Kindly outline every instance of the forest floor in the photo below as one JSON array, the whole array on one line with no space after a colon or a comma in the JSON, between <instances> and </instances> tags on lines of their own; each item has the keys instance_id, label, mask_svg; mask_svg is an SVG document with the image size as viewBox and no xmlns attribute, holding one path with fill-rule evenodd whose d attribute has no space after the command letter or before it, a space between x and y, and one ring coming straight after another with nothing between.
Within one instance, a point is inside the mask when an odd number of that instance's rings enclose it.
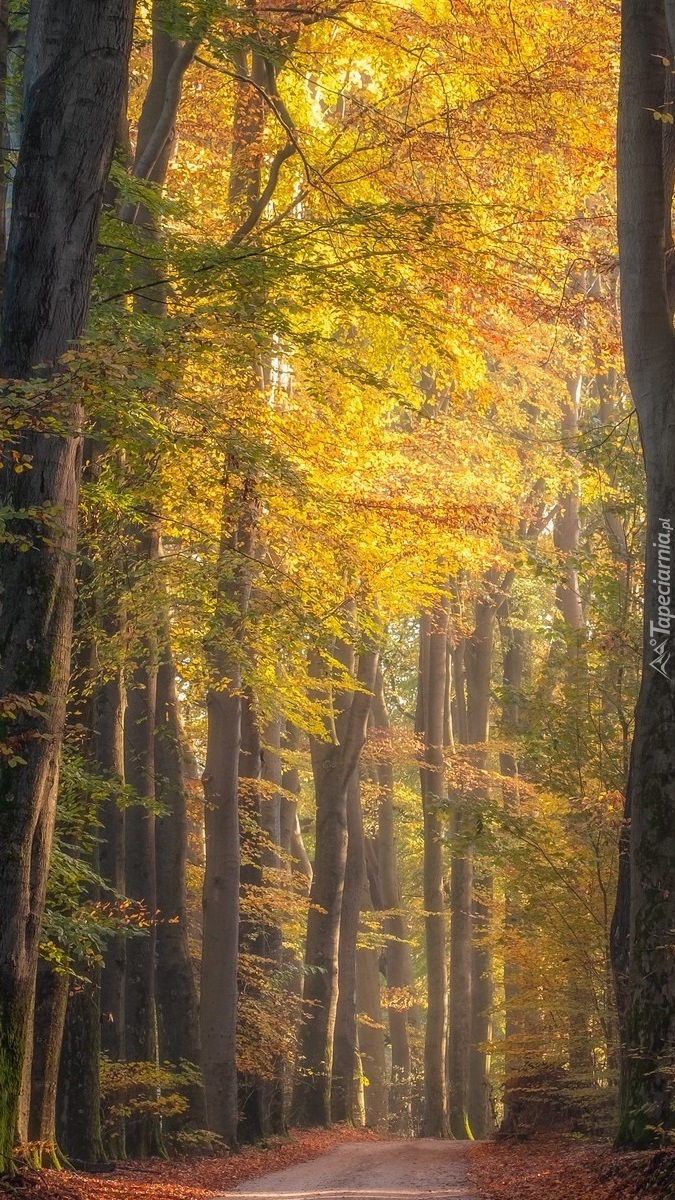
<instances>
[{"instance_id":1,"label":"forest floor","mask_svg":"<svg viewBox=\"0 0 675 1200\"><path fill-rule=\"evenodd\" d=\"M675 1200L675 1149L638 1152L617 1152L606 1144L595 1144L572 1136L520 1142L486 1142L474 1144L470 1157L471 1178L481 1200Z\"/></svg>"},{"instance_id":2,"label":"forest floor","mask_svg":"<svg viewBox=\"0 0 675 1200\"><path fill-rule=\"evenodd\" d=\"M337 1126L330 1130L294 1130L290 1138L271 1141L266 1147L245 1147L238 1153L199 1157L120 1162L113 1172L91 1174L80 1172L46 1170L27 1173L11 1180L0 1177L0 1198L8 1195L19 1200L212 1200L237 1187L240 1183L314 1159L347 1143L380 1141L379 1135L345 1126Z\"/></svg>"},{"instance_id":3,"label":"forest floor","mask_svg":"<svg viewBox=\"0 0 675 1200\"><path fill-rule=\"evenodd\" d=\"M262 1148L247 1147L238 1154L120 1164L114 1172L103 1174L45 1171L26 1174L12 1181L0 1179L0 1196L9 1195L19 1200L224 1200L239 1193L255 1200L275 1197L291 1200L415 1200L416 1196L428 1200L675 1200L675 1150L619 1154L609 1147L574 1138L555 1138L518 1143L504 1142L468 1143L421 1141L389 1141L369 1132L338 1127L328 1131L294 1131L293 1137Z\"/></svg>"}]
</instances>

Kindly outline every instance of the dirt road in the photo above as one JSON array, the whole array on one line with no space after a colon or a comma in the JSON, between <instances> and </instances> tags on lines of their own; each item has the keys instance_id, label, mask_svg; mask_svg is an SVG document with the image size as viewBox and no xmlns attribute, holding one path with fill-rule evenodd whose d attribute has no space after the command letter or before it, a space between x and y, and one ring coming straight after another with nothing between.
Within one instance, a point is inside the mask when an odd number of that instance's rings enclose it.
<instances>
[{"instance_id":1,"label":"dirt road","mask_svg":"<svg viewBox=\"0 0 675 1200\"><path fill-rule=\"evenodd\" d=\"M275 1197L284 1200L423 1200L478 1200L468 1181L466 1156L469 1148L468 1143L420 1140L414 1141L379 1142L346 1145L335 1151L303 1164L241 1185L226 1198L247 1194L252 1200L271 1200Z\"/></svg>"}]
</instances>

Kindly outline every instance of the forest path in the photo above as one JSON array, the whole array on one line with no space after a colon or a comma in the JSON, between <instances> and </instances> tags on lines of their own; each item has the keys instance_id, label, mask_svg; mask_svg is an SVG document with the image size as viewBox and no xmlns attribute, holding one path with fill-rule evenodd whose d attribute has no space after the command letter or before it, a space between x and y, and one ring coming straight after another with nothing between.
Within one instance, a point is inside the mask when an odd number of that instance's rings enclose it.
<instances>
[{"instance_id":1,"label":"forest path","mask_svg":"<svg viewBox=\"0 0 675 1200\"><path fill-rule=\"evenodd\" d=\"M221 1200L240 1195L247 1195L253 1200L265 1200L275 1197L285 1200L429 1200L479 1200L468 1181L467 1154L471 1143L424 1139L347 1145L306 1163L250 1181L223 1196Z\"/></svg>"}]
</instances>

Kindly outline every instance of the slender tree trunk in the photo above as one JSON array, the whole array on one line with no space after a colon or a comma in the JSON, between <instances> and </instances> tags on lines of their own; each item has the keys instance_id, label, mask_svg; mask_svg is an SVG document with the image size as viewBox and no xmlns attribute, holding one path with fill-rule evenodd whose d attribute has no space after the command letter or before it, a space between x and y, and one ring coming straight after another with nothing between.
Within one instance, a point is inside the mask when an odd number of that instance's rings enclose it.
<instances>
[{"instance_id":1,"label":"slender tree trunk","mask_svg":"<svg viewBox=\"0 0 675 1200\"><path fill-rule=\"evenodd\" d=\"M450 811L451 857L450 866L450 907L451 911L450 940L448 1070L449 1111L451 1132L454 1138L463 1139L472 1136L469 1121L469 1059L471 1042L472 982L472 915L473 861L471 837L461 796L451 786L448 791ZM454 680L453 729L457 741L462 744L468 743L464 654L465 644L463 639L453 650L452 663Z\"/></svg>"},{"instance_id":2,"label":"slender tree trunk","mask_svg":"<svg viewBox=\"0 0 675 1200\"><path fill-rule=\"evenodd\" d=\"M262 768L261 773L265 786L261 794L260 809L260 822L267 839L267 845L263 852L263 883L279 888L281 867L280 849L282 844L281 818L282 798L281 722L277 719L268 723L263 732ZM285 1064L283 1058L278 1058L275 1067L275 1078L259 1080L259 1099L263 1132L265 1136L283 1134L286 1130L284 1098ZM284 958L282 931L279 925L267 924L263 930L262 951L271 971L281 980Z\"/></svg>"},{"instance_id":3,"label":"slender tree trunk","mask_svg":"<svg viewBox=\"0 0 675 1200\"><path fill-rule=\"evenodd\" d=\"M254 917L250 915L249 892L258 893L262 885L262 862L260 842L260 808L261 800L259 784L262 765L260 735L250 693L246 692L242 699L241 736L239 763L240 875L241 887L241 912L239 930L239 971L248 960L253 965L258 966L262 949L262 926L256 904ZM263 1136L263 1123L260 1102L260 1079L255 1071L239 1071L238 1081L239 1107L239 1139L245 1142L255 1142ZM244 976L246 987L253 999L259 995L258 989ZM256 1046L256 1029L249 1028L247 1034L250 1045Z\"/></svg>"},{"instance_id":4,"label":"slender tree trunk","mask_svg":"<svg viewBox=\"0 0 675 1200\"><path fill-rule=\"evenodd\" d=\"M155 836L156 818L151 806L155 800L154 740L157 690L157 652L154 639L148 638L144 648L145 663L136 668L128 694L125 727L125 780L145 803L132 805L126 813L126 895L145 906L148 925L145 935L129 939L127 947L125 985L125 1046L127 1062L158 1063L156 992L157 900ZM132 1113L126 1120L127 1149L133 1157L144 1157L162 1151L159 1118Z\"/></svg>"},{"instance_id":5,"label":"slender tree trunk","mask_svg":"<svg viewBox=\"0 0 675 1200\"><path fill-rule=\"evenodd\" d=\"M471 969L472 977L471 1050L469 1066L469 1123L474 1137L484 1139L492 1132L493 1114L491 1102L490 1075L491 1054L489 1046L492 1036L492 1014L494 1002L493 957L490 942L492 930L492 875L486 871L477 877L474 871L472 909L472 932L473 940Z\"/></svg>"},{"instance_id":6,"label":"slender tree trunk","mask_svg":"<svg viewBox=\"0 0 675 1200\"><path fill-rule=\"evenodd\" d=\"M431 613L423 614L420 623L420 656L421 728L424 744L424 754L421 778L424 821L424 878L423 882L428 999L424 1054L424 1099L423 1134L430 1137L448 1136L446 1071L447 983L444 895L443 813L445 806L444 730L446 678L447 603L442 603Z\"/></svg>"},{"instance_id":7,"label":"slender tree trunk","mask_svg":"<svg viewBox=\"0 0 675 1200\"><path fill-rule=\"evenodd\" d=\"M126 1061L126 1029L125 998L127 938L121 931L112 937L104 952L100 994L100 1050L114 1062ZM120 782L124 782L124 731L126 708L126 692L122 670L118 668L112 678L98 689L94 702L94 751L96 760L103 771ZM101 814L102 832L99 854L99 870L101 877L118 898L125 894L126 812L112 795L104 801ZM126 1158L125 1119L119 1116L114 1133L110 1135L108 1148L114 1158Z\"/></svg>"},{"instance_id":8,"label":"slender tree trunk","mask_svg":"<svg viewBox=\"0 0 675 1200\"><path fill-rule=\"evenodd\" d=\"M493 1122L490 1086L490 1052L488 1046L492 1036L493 974L491 939L493 881L491 871L483 866L479 871L474 864L472 910L471 1026L471 1048L469 1066L469 1123L474 1137L484 1138L489 1135ZM475 763L478 770L484 771L487 766L487 745L489 733L490 684L496 607L492 598L477 600L475 629L465 645L464 655L467 693L467 729L469 744L476 746ZM485 788L478 785L478 796L485 795Z\"/></svg>"},{"instance_id":9,"label":"slender tree trunk","mask_svg":"<svg viewBox=\"0 0 675 1200\"><path fill-rule=\"evenodd\" d=\"M448 1082L450 1127L453 1137L463 1139L471 1136L469 1117L469 1055L472 1033L471 1027L472 959L471 953L473 862L469 851L453 850L451 862L450 901L451 915L449 1013L450 1033L448 1044ZM451 838L454 846L465 833L455 806L451 818Z\"/></svg>"},{"instance_id":10,"label":"slender tree trunk","mask_svg":"<svg viewBox=\"0 0 675 1200\"><path fill-rule=\"evenodd\" d=\"M308 1003L299 1033L299 1072L294 1091L293 1106L296 1123L308 1126L329 1124L331 1117L331 1080L333 1040L337 1002L339 929L347 850L347 790L358 765L366 734L368 717L377 666L377 654L365 653L360 657L358 679L365 690L355 693L351 702L344 692L334 696L334 724L328 732L332 740L324 742L311 738L311 751L317 803L316 824L316 852L308 918L305 963L307 970L304 997ZM353 653L342 642L335 652L347 669L353 669Z\"/></svg>"},{"instance_id":11,"label":"slender tree trunk","mask_svg":"<svg viewBox=\"0 0 675 1200\"><path fill-rule=\"evenodd\" d=\"M0 1172L9 1165L13 1139L54 820L59 755L64 726L74 602L76 520L82 453L79 410L71 405L64 437L25 433L18 448L32 457L32 469L21 473L7 472L2 482L2 503L11 509L60 515L45 538L44 515L8 527L11 535L22 535L5 546L0 572L3 609L0 642L0 696L19 695L28 705L15 722L0 721L0 737L15 737L21 763L4 759L0 774L0 844L13 850L0 856L0 907L7 916L0 935L0 1090L5 1098L0 1117ZM41 7L42 20L29 29L22 142L13 189L13 209L7 260L1 369L4 377L27 378L40 363L55 366L61 354L81 335L86 318L100 210L125 85L132 30L133 0L92 0L85 8L72 2ZM18 549L26 538L29 551Z\"/></svg>"},{"instance_id":12,"label":"slender tree trunk","mask_svg":"<svg viewBox=\"0 0 675 1200\"><path fill-rule=\"evenodd\" d=\"M168 811L156 821L156 867L158 916L156 984L160 1059L178 1065L185 1061L198 1066L201 1060L197 992L188 944L187 915L187 836L186 783L183 738L176 684L175 667L169 644L168 625L162 639L163 644L157 679L157 701L154 743L156 800ZM205 1128L206 1118L203 1088L196 1083L189 1089L189 1110L178 1119L180 1124L188 1123L197 1128Z\"/></svg>"},{"instance_id":13,"label":"slender tree trunk","mask_svg":"<svg viewBox=\"0 0 675 1200\"><path fill-rule=\"evenodd\" d=\"M516 627L512 619L511 603L508 596L498 612L503 658L502 680L503 684L503 699L501 715L501 737L508 744L500 753L500 772L506 781L503 791L505 812L517 814L519 806L518 787L519 766L517 752L513 742L520 731L520 712L524 673L525 634L523 630ZM504 967L505 1049L504 1122L508 1125L510 1101L510 1080L524 1067L523 1038L525 1031L522 1009L522 973L513 954L512 945L522 921L522 916L518 899L507 884L504 905Z\"/></svg>"},{"instance_id":14,"label":"slender tree trunk","mask_svg":"<svg viewBox=\"0 0 675 1200\"><path fill-rule=\"evenodd\" d=\"M554 523L554 543L561 556L563 574L556 591L556 600L565 625L565 656L563 669L566 707L576 720L575 742L578 774L583 775L585 754L582 721L586 709L589 683L585 648L586 628L577 563L581 531L581 494L579 473L577 468L568 491L560 498L559 513ZM569 1064L571 1073L579 1084L587 1089L593 1082L594 1067L589 1019L593 1004L590 981L581 975L578 961L571 961L567 979ZM576 462L583 379L579 376L568 382L568 400L563 410L561 426L561 441L563 450L574 466Z\"/></svg>"},{"instance_id":15,"label":"slender tree trunk","mask_svg":"<svg viewBox=\"0 0 675 1200\"><path fill-rule=\"evenodd\" d=\"M236 1049L237 975L239 940L240 844L239 811L239 767L242 721L240 647L251 588L250 570L255 532L255 510L251 500L249 483L245 480L241 496L235 499L239 515L233 531L229 532L232 516L229 495L224 499L215 614L207 649L212 679L207 696L208 723L206 761L204 771L206 860L203 897L203 932L200 1019L201 1044L208 1127L232 1146L236 1145L238 1121Z\"/></svg>"},{"instance_id":16,"label":"slender tree trunk","mask_svg":"<svg viewBox=\"0 0 675 1200\"><path fill-rule=\"evenodd\" d=\"M291 868L293 873L303 875L307 883L307 894L309 895L313 874L312 865L304 845L298 814L298 801L290 796L299 797L301 789L299 771L295 765L285 767L282 776L282 784L283 792L280 803L280 844L283 852L291 857ZM300 748L300 731L290 723L287 723L284 741L284 750L296 755Z\"/></svg>"},{"instance_id":17,"label":"slender tree trunk","mask_svg":"<svg viewBox=\"0 0 675 1200\"><path fill-rule=\"evenodd\" d=\"M381 1005L380 984L379 949L373 946L359 946L356 950L356 980L357 1038L360 1053L361 1071L367 1082L364 1091L365 1121L369 1128L383 1130L387 1129L388 1111L388 1092L384 1018ZM367 879L364 872L361 912L372 911L374 906Z\"/></svg>"},{"instance_id":18,"label":"slender tree trunk","mask_svg":"<svg viewBox=\"0 0 675 1200\"><path fill-rule=\"evenodd\" d=\"M399 997L399 1002L388 1007L388 1018L392 1064L389 1106L394 1131L409 1134L411 1127L411 1058L408 1031L408 1019L413 1006L413 976L409 930L403 910L397 868L394 817L394 776L390 752L383 753L381 748L377 768L380 796L378 810L378 870L382 907L389 914L385 919L387 987ZM389 717L385 703L383 673L379 670L373 706L374 733L389 740L391 734ZM406 1007L401 1006L401 998L407 994Z\"/></svg>"},{"instance_id":19,"label":"slender tree trunk","mask_svg":"<svg viewBox=\"0 0 675 1200\"><path fill-rule=\"evenodd\" d=\"M340 924L338 960L338 976L339 984L333 1047L331 1110L331 1119L340 1122L353 1122L355 1111L355 1079L358 1044L357 1037L357 942L361 906L366 877L365 864L365 846L358 774L354 774L347 791L347 815L348 841Z\"/></svg>"},{"instance_id":20,"label":"slender tree trunk","mask_svg":"<svg viewBox=\"0 0 675 1200\"><path fill-rule=\"evenodd\" d=\"M238 1119L236 1053L237 977L239 910L239 869L238 768L241 723L241 701L234 688L238 681L234 680L227 690L210 689L208 696L208 734L204 786L205 795L206 871L204 884L202 970L200 1018L202 1055L208 1126L232 1145L236 1144Z\"/></svg>"}]
</instances>

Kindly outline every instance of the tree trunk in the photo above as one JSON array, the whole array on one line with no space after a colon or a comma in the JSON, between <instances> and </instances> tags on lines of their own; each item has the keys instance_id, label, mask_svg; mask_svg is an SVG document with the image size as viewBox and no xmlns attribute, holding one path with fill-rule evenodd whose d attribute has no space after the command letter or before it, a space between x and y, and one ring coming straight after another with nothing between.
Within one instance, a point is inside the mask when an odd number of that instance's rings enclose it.
<instances>
[{"instance_id":1,"label":"tree trunk","mask_svg":"<svg viewBox=\"0 0 675 1200\"><path fill-rule=\"evenodd\" d=\"M100 968L90 969L91 979L71 979L58 1082L57 1142L72 1165L101 1163L106 1159L102 1139L99 1073L99 1061L101 1046Z\"/></svg>"},{"instance_id":2,"label":"tree trunk","mask_svg":"<svg viewBox=\"0 0 675 1200\"><path fill-rule=\"evenodd\" d=\"M50 964L41 961L38 966L34 1024L29 1132L30 1141L38 1143L36 1162L43 1167L61 1166L56 1137L56 1104L58 1076L66 1014L69 984L69 976L64 972L56 971Z\"/></svg>"},{"instance_id":3,"label":"tree trunk","mask_svg":"<svg viewBox=\"0 0 675 1200\"><path fill-rule=\"evenodd\" d=\"M469 1064L469 1123L473 1137L481 1139L489 1138L493 1125L490 1080L491 1053L489 1047L492 1036L493 987L493 956L490 942L492 922L492 876L488 871L477 874L474 870L472 909L471 1000L471 1050Z\"/></svg>"},{"instance_id":4,"label":"tree trunk","mask_svg":"<svg viewBox=\"0 0 675 1200\"><path fill-rule=\"evenodd\" d=\"M145 804L133 804L126 812L126 872L125 889L128 897L143 904L147 921L147 930L143 936L130 938L127 946L125 988L125 1048L127 1062L158 1063L156 992L157 906L156 857L155 843L156 818L151 806L155 801L155 769L154 746L157 692L157 649L154 637L148 636L142 648L144 661L135 670L128 693L125 726L125 780ZM162 1152L160 1124L157 1117L132 1112L126 1122L127 1151L135 1158Z\"/></svg>"},{"instance_id":5,"label":"tree trunk","mask_svg":"<svg viewBox=\"0 0 675 1200\"><path fill-rule=\"evenodd\" d=\"M242 698L241 739L239 758L240 877L241 887L241 911L239 929L239 972L247 960L256 967L261 956L263 936L258 906L253 900L254 916L250 915L249 889L255 895L262 886L262 860L260 842L260 813L261 797L259 785L262 765L260 735L250 693L246 692ZM238 1072L239 1139L245 1142L257 1142L263 1135L263 1125L260 1097L260 1079L258 1073L249 1070ZM256 1058L256 1028L248 1028L247 1033L249 1044L249 1057ZM253 1000L260 994L258 988L244 976L244 983Z\"/></svg>"},{"instance_id":6,"label":"tree trunk","mask_svg":"<svg viewBox=\"0 0 675 1200\"><path fill-rule=\"evenodd\" d=\"M201 1060L197 992L188 944L187 917L187 835L186 786L183 737L176 686L175 667L169 644L168 623L164 633L157 682L157 704L154 742L156 799L168 812L156 820L156 870L158 915L156 985L160 1059L178 1065L185 1061L198 1066ZM188 1111L172 1123L188 1124L195 1128L205 1128L206 1118L203 1088L197 1084L190 1086Z\"/></svg>"},{"instance_id":7,"label":"tree trunk","mask_svg":"<svg viewBox=\"0 0 675 1200\"><path fill-rule=\"evenodd\" d=\"M378 811L378 875L383 909L389 914L385 919L387 987L399 996L399 1002L388 1007L388 1018L392 1062L389 1107L393 1130L406 1135L411 1130L411 1058L408 1031L408 1019L413 1006L413 974L409 930L403 910L397 869L394 815L394 776L390 752L381 749L378 758L377 774L380 792ZM379 670L373 706L374 734L389 739L391 733L389 717L385 703L383 673ZM405 995L405 1007L401 1003Z\"/></svg>"},{"instance_id":8,"label":"tree trunk","mask_svg":"<svg viewBox=\"0 0 675 1200\"><path fill-rule=\"evenodd\" d=\"M280 721L276 719L268 723L263 732L262 766L261 775L265 786L261 792L260 811L260 822L267 839L267 844L263 852L263 884L279 888L279 873L281 869L280 849L282 844L281 819L282 795L281 728ZM259 1080L259 1099L262 1127L264 1136L283 1134L286 1130L284 1098L285 1063L282 1058L276 1060L274 1078ZM262 951L271 971L280 979L283 970L284 954L282 930L278 925L267 924L263 930Z\"/></svg>"},{"instance_id":9,"label":"tree trunk","mask_svg":"<svg viewBox=\"0 0 675 1200\"><path fill-rule=\"evenodd\" d=\"M126 1061L125 1029L126 1021L125 1004L127 937L121 931L113 936L106 947L101 975L100 1002L100 1050L113 1062ZM94 702L94 751L96 760L103 772L124 783L124 730L126 707L126 692L122 671L118 668L113 677L98 689ZM126 812L112 795L104 801L101 814L102 832L99 854L99 874L117 898L125 895ZM109 1150L115 1158L126 1158L125 1118L121 1115L116 1122L116 1129L109 1139Z\"/></svg>"},{"instance_id":10,"label":"tree trunk","mask_svg":"<svg viewBox=\"0 0 675 1200\"><path fill-rule=\"evenodd\" d=\"M37 432L23 435L17 449L32 456L32 470L4 473L1 500L9 509L59 513L46 538L43 515L8 527L18 537L5 546L0 571L3 613L0 641L0 696L19 695L27 704L15 721L1 723L0 736L12 736L20 761L4 758L0 773L0 845L13 849L0 857L0 906L6 915L0 938L0 1088L5 1099L0 1117L0 1172L9 1166L15 1126L31 990L34 981L54 819L59 756L64 726L73 614L76 526L81 461L80 412L72 407L66 422L72 431L59 438ZM61 354L81 335L86 318L100 212L125 85L132 32L133 0L93 0L84 7L72 2L40 7L41 22L30 21L22 140L13 189L13 207L7 261L1 366L4 377L27 378L38 364L55 368ZM25 538L30 549L20 551Z\"/></svg>"},{"instance_id":11,"label":"tree trunk","mask_svg":"<svg viewBox=\"0 0 675 1200\"><path fill-rule=\"evenodd\" d=\"M347 791L347 814L348 842L340 922L338 961L338 990L333 1049L331 1107L331 1119L338 1122L353 1122L355 1107L355 1082L357 1049L357 945L359 922L363 892L366 880L365 861L365 848L359 779L355 772Z\"/></svg>"},{"instance_id":12,"label":"tree trunk","mask_svg":"<svg viewBox=\"0 0 675 1200\"><path fill-rule=\"evenodd\" d=\"M373 946L361 946L356 949L356 1001L358 1028L357 1035L362 1074L365 1078L364 1099L366 1125L372 1129L386 1130L388 1114L388 1094L385 1043L385 1028L380 998L380 986L379 949ZM374 906L367 880L364 872L361 912L372 911Z\"/></svg>"},{"instance_id":13,"label":"tree trunk","mask_svg":"<svg viewBox=\"0 0 675 1200\"><path fill-rule=\"evenodd\" d=\"M488 1046L492 1033L493 987L492 951L490 941L492 914L491 902L493 883L491 871L484 866L478 870L474 864L472 910L471 1030L471 1049L469 1065L469 1123L474 1137L486 1138L492 1130L492 1113L490 1083L490 1052ZM489 733L490 684L496 607L492 597L486 596L476 602L475 629L465 645L464 659L467 695L467 729L469 744L476 746L475 767L482 772L487 768L487 745ZM478 784L478 799L485 796L485 788ZM488 578L488 585L495 581Z\"/></svg>"},{"instance_id":14,"label":"tree trunk","mask_svg":"<svg viewBox=\"0 0 675 1200\"><path fill-rule=\"evenodd\" d=\"M523 630L516 627L512 621L511 603L508 597L499 610L499 623L503 660L502 676L503 698L501 714L501 737L508 744L500 753L500 771L506 782L503 791L503 802L506 813L517 814L519 806L518 789L519 764L514 740L520 731L520 713L524 671L525 638ZM507 885L504 901L504 960L505 1048L504 1121L508 1124L510 1099L510 1081L523 1067L523 1037L525 1030L522 1009L522 973L511 951L513 938L521 923L521 909L518 901Z\"/></svg>"},{"instance_id":15,"label":"tree trunk","mask_svg":"<svg viewBox=\"0 0 675 1200\"><path fill-rule=\"evenodd\" d=\"M200 1019L202 1056L208 1127L225 1139L230 1146L236 1145L238 1120L236 1052L237 980L239 912L239 870L238 769L241 723L241 700L236 690L238 681L233 679L228 690L210 689L207 699L208 723L207 754L204 774L206 857L203 905L203 936Z\"/></svg>"},{"instance_id":16,"label":"tree trunk","mask_svg":"<svg viewBox=\"0 0 675 1200\"><path fill-rule=\"evenodd\" d=\"M212 630L206 647L212 680L207 696L208 731L204 776L206 861L203 894L203 931L200 1018L200 1032L208 1127L234 1147L237 1142L238 1112L236 1051L237 979L239 940L240 847L239 810L239 766L242 722L241 671L238 653L248 606L251 585L249 565L252 559L255 529L255 510L251 500L249 481L244 481L241 494L235 499L239 516L231 533L231 497L224 497L215 612Z\"/></svg>"},{"instance_id":17,"label":"tree trunk","mask_svg":"<svg viewBox=\"0 0 675 1200\"><path fill-rule=\"evenodd\" d=\"M448 1136L446 1068L447 982L444 895L443 812L445 805L444 727L445 723L447 606L445 601L431 612L423 615L420 622L420 654L421 730L424 745L421 781L424 821L424 878L423 882L428 999L424 1054L424 1098L423 1135L429 1137Z\"/></svg>"},{"instance_id":18,"label":"tree trunk","mask_svg":"<svg viewBox=\"0 0 675 1200\"><path fill-rule=\"evenodd\" d=\"M579 551L581 528L581 492L578 468L576 462L583 377L568 381L568 400L563 410L561 426L561 442L563 450L574 465L575 473L570 489L560 498L559 511L554 523L554 544L562 559L563 577L556 590L556 601L563 618L565 629L565 654L563 667L565 706L576 723L575 740L578 774L583 775L585 754L583 731L580 724L587 706L589 680L585 649L586 626L576 559ZM589 1019L593 1004L592 984L580 971L578 961L571 960L567 978L569 1067L576 1083L586 1089L593 1084L594 1064Z\"/></svg>"},{"instance_id":19,"label":"tree trunk","mask_svg":"<svg viewBox=\"0 0 675 1200\"><path fill-rule=\"evenodd\" d=\"M672 175L664 148L664 128L652 115L663 110L668 74L659 54L671 55L675 37L671 28L668 46L663 0L625 0L623 9L618 150L619 239L621 270L621 309L626 370L639 421L647 479L645 602L642 683L637 707L628 788L629 855L623 855L613 935L616 975L623 976L622 943L629 941L627 982L623 999L620 1144L637 1147L663 1142L675 1128L675 973L672 954L672 931L675 926L675 890L670 886L675 862L675 746L673 660L675 649L672 598L672 533L675 520L675 440L672 423L675 369L675 343L666 254L672 255L671 215Z\"/></svg>"},{"instance_id":20,"label":"tree trunk","mask_svg":"<svg viewBox=\"0 0 675 1200\"><path fill-rule=\"evenodd\" d=\"M365 653L360 657L358 681L367 690L354 693L352 700L344 692L335 694L333 705L334 719L328 733L332 740L323 742L311 737L311 753L316 795L316 853L308 916L305 960L306 974L304 998L308 1002L299 1033L299 1072L294 1091L293 1106L296 1123L307 1126L328 1125L331 1118L331 1081L333 1040L337 1002L339 929L347 850L347 790L358 765L366 735L368 716L377 667L377 653ZM353 652L342 642L334 653L347 669L353 668Z\"/></svg>"},{"instance_id":21,"label":"tree trunk","mask_svg":"<svg viewBox=\"0 0 675 1200\"><path fill-rule=\"evenodd\" d=\"M451 785L448 789L450 813L451 856L450 861L450 906L451 912L450 937L448 1075L450 1129L453 1137L460 1139L472 1137L469 1122L469 1060L471 1041L471 987L472 983L471 956L473 867L472 845L461 795ZM465 642L463 638L452 652L451 659L453 679L452 710L453 737L461 744L468 743L465 667Z\"/></svg>"}]
</instances>

